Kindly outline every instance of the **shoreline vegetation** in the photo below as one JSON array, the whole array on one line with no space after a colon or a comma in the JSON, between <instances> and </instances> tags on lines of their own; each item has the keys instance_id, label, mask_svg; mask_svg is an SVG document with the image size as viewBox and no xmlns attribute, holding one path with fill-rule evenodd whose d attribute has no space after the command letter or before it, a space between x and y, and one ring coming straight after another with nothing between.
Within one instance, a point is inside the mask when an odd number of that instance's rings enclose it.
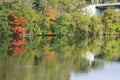
<instances>
[{"instance_id":1,"label":"shoreline vegetation","mask_svg":"<svg viewBox=\"0 0 120 80\"><path fill-rule=\"evenodd\" d=\"M120 10L115 11L114 8L111 7L105 10L104 16L96 15L95 15L91 17L86 14L86 16L82 11L81 9L85 6L89 5L89 2L87 1L82 0L86 3L82 3L78 0L50 0L52 1L46 0L30 0L26 2L27 1L17 0L7 0L3 2L2 0L0 2L0 37L6 37L15 33L18 33L23 36L30 36L28 37L35 36L66 36L70 37L79 36L89 36L108 35L116 35L120 36ZM23 18L25 22L18 25L14 23L16 25L14 29L9 26L11 26L11 22L16 20L20 18Z\"/></svg>"}]
</instances>

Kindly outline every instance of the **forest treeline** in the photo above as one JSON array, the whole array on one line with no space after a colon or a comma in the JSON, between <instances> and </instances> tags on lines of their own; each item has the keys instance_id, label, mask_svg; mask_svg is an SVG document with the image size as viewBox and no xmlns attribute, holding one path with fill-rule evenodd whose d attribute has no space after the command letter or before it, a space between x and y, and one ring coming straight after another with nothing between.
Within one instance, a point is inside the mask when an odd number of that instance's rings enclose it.
<instances>
[{"instance_id":1,"label":"forest treeline","mask_svg":"<svg viewBox=\"0 0 120 80\"><path fill-rule=\"evenodd\" d=\"M26 34L35 35L44 35L48 34L63 35L73 36L75 35L79 36L83 35L87 35L106 34L119 34L120 32L120 22L119 24L120 18L120 13L119 9L116 10L112 7L109 8L105 10L104 16L96 15L95 15L91 17L87 15L85 15L83 11L81 9L86 6L92 3L91 2L90 0L28 0L30 1L22 0L0 0L0 36L7 36L14 33L11 31L10 22L12 21L20 18L24 18L25 19L25 23L21 25L25 28L26 32ZM99 3L99 0L94 0L94 3ZM113 0L113 2L117 2L120 0ZM106 0L106 2L111 2L108 0ZM17 31L19 31L18 29Z\"/></svg>"}]
</instances>

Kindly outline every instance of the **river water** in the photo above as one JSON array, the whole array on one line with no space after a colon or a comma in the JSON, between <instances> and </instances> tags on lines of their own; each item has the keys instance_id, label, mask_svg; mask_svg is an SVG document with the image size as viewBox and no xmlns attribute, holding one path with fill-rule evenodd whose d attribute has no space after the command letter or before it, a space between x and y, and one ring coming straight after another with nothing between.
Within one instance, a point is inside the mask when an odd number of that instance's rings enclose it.
<instances>
[{"instance_id":1,"label":"river water","mask_svg":"<svg viewBox=\"0 0 120 80\"><path fill-rule=\"evenodd\" d=\"M44 37L24 38L8 38L0 39L0 80L119 80L120 69L120 42L120 38L115 36L116 37L97 37L87 38L83 37L77 38L59 37L55 37L49 36L51 37Z\"/></svg>"},{"instance_id":2,"label":"river water","mask_svg":"<svg viewBox=\"0 0 120 80\"><path fill-rule=\"evenodd\" d=\"M87 73L82 73L78 72L80 73L72 72L71 75L70 80L119 80L119 76L120 72L119 67L120 69L120 63L118 62L112 62L106 61L108 62L104 61L102 61L106 63L104 63L104 67L103 68L93 69L91 70Z\"/></svg>"}]
</instances>

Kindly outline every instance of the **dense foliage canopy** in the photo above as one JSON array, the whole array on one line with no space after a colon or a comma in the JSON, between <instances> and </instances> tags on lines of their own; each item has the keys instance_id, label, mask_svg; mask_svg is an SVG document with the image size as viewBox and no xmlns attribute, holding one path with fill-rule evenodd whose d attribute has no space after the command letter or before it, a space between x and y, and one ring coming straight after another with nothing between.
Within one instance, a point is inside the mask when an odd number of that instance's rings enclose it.
<instances>
[{"instance_id":1,"label":"dense foliage canopy","mask_svg":"<svg viewBox=\"0 0 120 80\"><path fill-rule=\"evenodd\" d=\"M89 17L89 16L84 14L81 9L85 6L86 6L92 1L84 0L31 0L27 1L19 0L9 0L3 1L1 0L0 3L0 31L1 29L0 35L6 35L6 36L13 33L10 30L9 24L12 18L12 17L9 16L15 15L17 17L21 17L25 19L25 23L23 25L25 26L26 30L26 34L28 33L32 35L45 35L50 33L58 35L60 34L65 35L69 35L71 36L72 34L77 35L88 35L88 33L97 34L119 34L120 30L120 23L119 25L120 17L119 10L114 10L113 8L107 9L105 11L104 16L94 15L96 16ZM94 0L94 3L99 3L99 0ZM106 2L111 2L107 0L106 0ZM112 2L117 2L117 0L116 0ZM4 34L5 33L7 34Z\"/></svg>"}]
</instances>

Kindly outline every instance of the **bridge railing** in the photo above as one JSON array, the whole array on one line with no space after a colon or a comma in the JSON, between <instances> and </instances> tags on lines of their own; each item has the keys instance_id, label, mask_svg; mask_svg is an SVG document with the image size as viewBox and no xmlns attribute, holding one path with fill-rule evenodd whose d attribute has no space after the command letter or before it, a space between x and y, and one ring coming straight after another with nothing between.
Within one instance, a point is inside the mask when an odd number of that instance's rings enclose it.
<instances>
[{"instance_id":1,"label":"bridge railing","mask_svg":"<svg viewBox=\"0 0 120 80\"><path fill-rule=\"evenodd\" d=\"M89 3L94 4L98 4L111 3L116 3L120 2L120 0L115 1L111 0L107 1L109 0L89 0ZM86 0L86 4L88 1Z\"/></svg>"}]
</instances>

